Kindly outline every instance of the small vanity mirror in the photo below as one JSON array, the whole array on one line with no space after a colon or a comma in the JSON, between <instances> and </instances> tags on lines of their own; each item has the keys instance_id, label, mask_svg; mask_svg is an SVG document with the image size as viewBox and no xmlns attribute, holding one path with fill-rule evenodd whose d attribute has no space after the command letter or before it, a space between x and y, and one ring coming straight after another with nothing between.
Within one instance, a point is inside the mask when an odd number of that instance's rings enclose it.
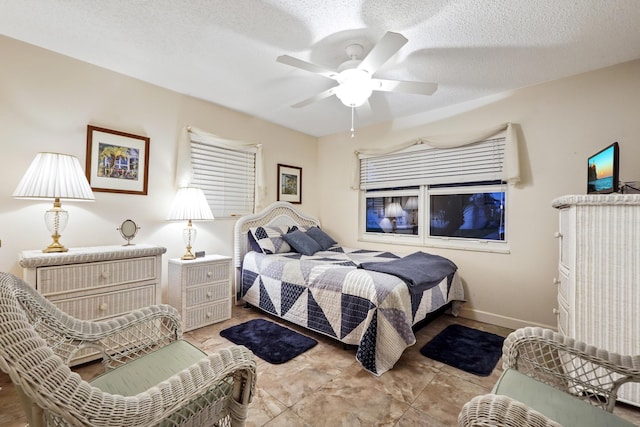
<instances>
[{"instance_id":1,"label":"small vanity mirror","mask_svg":"<svg viewBox=\"0 0 640 427\"><path fill-rule=\"evenodd\" d=\"M127 218L121 225L118 229L121 235L127 242L124 246L132 245L131 241L135 236L140 228L133 220Z\"/></svg>"}]
</instances>

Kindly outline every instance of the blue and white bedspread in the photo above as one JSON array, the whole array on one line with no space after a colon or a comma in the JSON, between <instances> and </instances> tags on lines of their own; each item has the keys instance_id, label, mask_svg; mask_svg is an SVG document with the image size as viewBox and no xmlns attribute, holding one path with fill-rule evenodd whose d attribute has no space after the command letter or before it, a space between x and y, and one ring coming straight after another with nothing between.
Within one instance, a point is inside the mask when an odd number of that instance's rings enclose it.
<instances>
[{"instance_id":1,"label":"blue and white bedspread","mask_svg":"<svg viewBox=\"0 0 640 427\"><path fill-rule=\"evenodd\" d=\"M305 256L298 253L288 253L268 255L256 252L248 252L244 259L242 273L242 294L245 301L267 312L304 327L327 335L347 344L359 346L355 357L365 369L376 375L380 375L393 367L407 347L417 342L411 327L430 313L452 301L452 314L457 315L464 300L464 291L457 273L450 274L437 284L421 293L409 292L407 285L402 279L388 274L357 268L360 263L387 261L400 258L397 254L339 247L333 247L326 251L318 252L311 256Z\"/></svg>"}]
</instances>

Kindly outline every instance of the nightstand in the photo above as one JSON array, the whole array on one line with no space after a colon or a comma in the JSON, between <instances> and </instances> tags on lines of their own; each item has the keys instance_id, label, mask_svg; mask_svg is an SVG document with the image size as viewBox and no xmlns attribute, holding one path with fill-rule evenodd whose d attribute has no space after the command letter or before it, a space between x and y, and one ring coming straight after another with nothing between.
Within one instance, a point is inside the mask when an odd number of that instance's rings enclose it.
<instances>
[{"instance_id":1,"label":"nightstand","mask_svg":"<svg viewBox=\"0 0 640 427\"><path fill-rule=\"evenodd\" d=\"M231 270L231 257L216 255L210 255L193 260L170 259L168 266L168 303L176 308L182 317L183 331L187 331L205 326L231 318L232 293Z\"/></svg>"}]
</instances>

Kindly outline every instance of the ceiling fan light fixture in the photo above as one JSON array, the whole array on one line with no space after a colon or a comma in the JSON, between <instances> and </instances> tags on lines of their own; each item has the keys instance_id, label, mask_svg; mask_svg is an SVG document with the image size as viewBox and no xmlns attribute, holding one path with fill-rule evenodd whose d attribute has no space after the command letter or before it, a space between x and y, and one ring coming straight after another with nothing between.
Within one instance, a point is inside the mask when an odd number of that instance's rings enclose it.
<instances>
[{"instance_id":1,"label":"ceiling fan light fixture","mask_svg":"<svg viewBox=\"0 0 640 427\"><path fill-rule=\"evenodd\" d=\"M351 68L340 72L337 80L340 84L335 91L336 96L340 99L343 104L348 107L357 107L363 105L368 99L372 93L372 84L371 77L367 71L355 68Z\"/></svg>"}]
</instances>

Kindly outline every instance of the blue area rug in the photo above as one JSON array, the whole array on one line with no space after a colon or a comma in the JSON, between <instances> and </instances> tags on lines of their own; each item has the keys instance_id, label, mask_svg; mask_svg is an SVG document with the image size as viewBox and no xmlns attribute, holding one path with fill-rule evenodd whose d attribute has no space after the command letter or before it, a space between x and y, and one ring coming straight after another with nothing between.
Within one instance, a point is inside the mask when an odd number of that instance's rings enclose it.
<instances>
[{"instance_id":1,"label":"blue area rug","mask_svg":"<svg viewBox=\"0 0 640 427\"><path fill-rule=\"evenodd\" d=\"M422 355L473 374L481 376L487 376L491 374L502 354L502 347L504 338L498 335L455 324L447 327L423 347L420 351Z\"/></svg>"},{"instance_id":2,"label":"blue area rug","mask_svg":"<svg viewBox=\"0 0 640 427\"><path fill-rule=\"evenodd\" d=\"M222 330L220 335L236 344L245 346L252 351L255 355L272 364L282 364L305 352L317 344L316 340L274 323L263 319L254 319L238 325Z\"/></svg>"}]
</instances>

